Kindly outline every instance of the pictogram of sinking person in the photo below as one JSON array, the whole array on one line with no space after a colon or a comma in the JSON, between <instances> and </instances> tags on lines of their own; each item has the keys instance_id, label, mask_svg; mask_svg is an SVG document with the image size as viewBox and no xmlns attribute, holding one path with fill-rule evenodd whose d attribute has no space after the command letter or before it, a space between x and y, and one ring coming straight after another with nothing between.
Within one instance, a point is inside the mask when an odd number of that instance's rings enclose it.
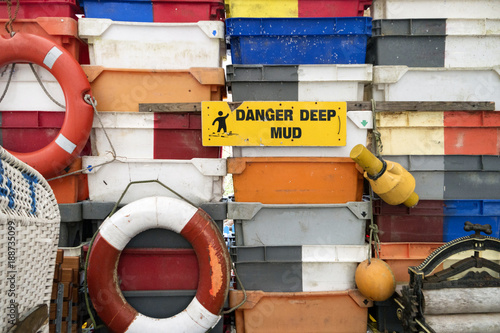
<instances>
[{"instance_id":1,"label":"pictogram of sinking person","mask_svg":"<svg viewBox=\"0 0 500 333\"><path fill-rule=\"evenodd\" d=\"M227 128L226 121L227 117L228 119L229 113L227 115L223 116L223 112L221 111L218 112L219 117L215 118L212 124L213 125L215 125L216 122L218 122L218 128L217 133L219 133L222 129L223 133L227 133Z\"/></svg>"}]
</instances>

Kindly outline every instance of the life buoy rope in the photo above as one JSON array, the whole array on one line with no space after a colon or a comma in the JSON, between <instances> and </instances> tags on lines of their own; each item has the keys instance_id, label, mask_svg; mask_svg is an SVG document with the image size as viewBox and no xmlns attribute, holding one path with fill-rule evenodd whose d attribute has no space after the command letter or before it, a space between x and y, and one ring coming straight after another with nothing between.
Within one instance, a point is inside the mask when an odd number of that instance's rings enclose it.
<instances>
[{"instance_id":1,"label":"life buoy rope","mask_svg":"<svg viewBox=\"0 0 500 333\"><path fill-rule=\"evenodd\" d=\"M37 64L48 70L57 79L64 93L66 108L66 115L60 131L56 138L46 146L36 151L25 153L9 151L15 156L38 171L46 178L51 178L70 165L83 149L89 137L93 120L93 107L84 101L85 95L90 94L90 85L86 76L76 59L65 49L42 37L30 34L16 33L12 38L0 37L0 67L11 63L28 62Z\"/></svg>"},{"instance_id":2,"label":"life buoy rope","mask_svg":"<svg viewBox=\"0 0 500 333\"><path fill-rule=\"evenodd\" d=\"M104 221L91 247L87 267L87 282L89 294L93 305L99 316L110 330L117 333L128 332L173 332L200 333L205 332L218 322L229 289L230 267L229 255L223 237L207 213L181 200L167 197L149 197L128 204ZM116 270L121 251L134 236L150 228L164 228L178 233L190 242L198 258L199 270L199 280L196 296L184 311L172 317L161 319L150 318L137 312L124 298L119 286Z\"/></svg>"}]
</instances>

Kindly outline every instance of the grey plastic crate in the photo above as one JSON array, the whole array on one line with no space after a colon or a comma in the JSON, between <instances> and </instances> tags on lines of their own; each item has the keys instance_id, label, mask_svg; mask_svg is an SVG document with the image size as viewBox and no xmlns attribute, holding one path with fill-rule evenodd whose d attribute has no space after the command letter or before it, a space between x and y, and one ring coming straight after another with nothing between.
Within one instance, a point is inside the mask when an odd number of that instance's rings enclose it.
<instances>
[{"instance_id":1,"label":"grey plastic crate","mask_svg":"<svg viewBox=\"0 0 500 333\"><path fill-rule=\"evenodd\" d=\"M404 65L412 67L442 67L445 65L446 29L446 19L396 19L394 20L374 20L372 23L372 36L368 41L366 62L376 65Z\"/></svg>"},{"instance_id":2,"label":"grey plastic crate","mask_svg":"<svg viewBox=\"0 0 500 333\"><path fill-rule=\"evenodd\" d=\"M370 218L371 212L370 202L349 202L345 204L300 204L294 205L280 204L244 203L229 202L228 207L228 218L234 219L235 224L236 246L269 246L342 244L347 245L360 245L364 243L365 237L366 220Z\"/></svg>"},{"instance_id":3,"label":"grey plastic crate","mask_svg":"<svg viewBox=\"0 0 500 333\"><path fill-rule=\"evenodd\" d=\"M81 244L83 239L83 228L84 222L82 214L82 207L81 203L73 203L71 204L59 204L59 208L61 217L58 246L61 247L73 247L77 246Z\"/></svg>"},{"instance_id":4,"label":"grey plastic crate","mask_svg":"<svg viewBox=\"0 0 500 333\"><path fill-rule=\"evenodd\" d=\"M232 95L233 101L298 101L298 65L228 65L226 69L227 85Z\"/></svg>"},{"instance_id":5,"label":"grey plastic crate","mask_svg":"<svg viewBox=\"0 0 500 333\"><path fill-rule=\"evenodd\" d=\"M461 199L500 199L500 159L498 156L462 155L421 155L417 156L409 155L403 156L388 156L383 158L391 161L399 163L413 175L416 181L416 186L415 191L422 200Z\"/></svg>"}]
</instances>

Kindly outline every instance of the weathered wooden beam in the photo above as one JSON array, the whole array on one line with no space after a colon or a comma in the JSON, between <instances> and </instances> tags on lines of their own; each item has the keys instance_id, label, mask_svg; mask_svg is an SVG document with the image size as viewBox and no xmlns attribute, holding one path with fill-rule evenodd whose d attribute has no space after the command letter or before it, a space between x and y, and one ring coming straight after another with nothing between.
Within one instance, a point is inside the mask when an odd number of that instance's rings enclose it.
<instances>
[{"instance_id":1,"label":"weathered wooden beam","mask_svg":"<svg viewBox=\"0 0 500 333\"><path fill-rule=\"evenodd\" d=\"M495 111L495 102L448 102L444 101L440 102L433 101L429 102L415 102L375 102L375 112L390 112L413 111ZM201 103L151 103L149 104L139 104L139 112L201 112ZM347 111L368 110L372 110L372 102L366 101L358 102L347 102ZM243 102L227 102L232 110L240 106Z\"/></svg>"}]
</instances>

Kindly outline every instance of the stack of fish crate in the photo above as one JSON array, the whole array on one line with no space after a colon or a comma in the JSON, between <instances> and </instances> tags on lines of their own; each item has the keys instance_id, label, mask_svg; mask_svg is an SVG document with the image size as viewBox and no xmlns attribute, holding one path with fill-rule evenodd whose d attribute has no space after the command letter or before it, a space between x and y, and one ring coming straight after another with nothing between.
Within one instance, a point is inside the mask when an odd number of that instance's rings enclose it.
<instances>
[{"instance_id":1,"label":"stack of fish crate","mask_svg":"<svg viewBox=\"0 0 500 333\"><path fill-rule=\"evenodd\" d=\"M203 147L201 143L201 115L199 111L170 113L140 112L140 105L151 103L198 103L202 101L221 101L225 95L225 79L221 61L225 55L223 2L219 1L88 1L82 3L86 17L79 20L79 37L88 43L90 64L82 67L87 75L95 98L99 117L95 117L92 133L92 156L83 157L83 165L88 168L89 200L83 209L86 217L100 224L119 200L121 205L149 196L179 197L205 209L215 219L222 221L225 217L225 204L220 204L223 178L226 174L226 162L221 157L221 147ZM167 230L153 229L145 232L132 239L122 253L117 269L122 293L129 303L146 316L161 318L173 316L182 311L194 297L198 282L198 266L196 256L190 244L178 234ZM214 330L221 333L224 322L220 321ZM130 182L144 182L133 184L125 191Z\"/></svg>"},{"instance_id":2,"label":"stack of fish crate","mask_svg":"<svg viewBox=\"0 0 500 333\"><path fill-rule=\"evenodd\" d=\"M63 92L58 82L50 72L38 65L22 64L11 64L0 69L0 87L3 97L0 103L1 135L0 140L3 147L13 152L24 153L36 151L43 148L56 138L65 118L65 100ZM18 11L12 26L13 32L33 34L47 39L67 51L80 63L85 63L89 60L87 46L77 36L77 16L83 13L76 1L20 1ZM59 246L75 246L81 243L82 221L76 221L74 216L66 214L68 205L73 205L88 198L87 177L83 174L74 174L49 181L58 203L63 206L62 210ZM9 5L3 1L0 5L0 23L3 27L9 20ZM81 156L70 165L56 176L62 176L81 169ZM90 143L88 143L80 155L90 154ZM12 17L16 11L16 4L12 4L10 10ZM11 38L5 29L1 34L3 38Z\"/></svg>"},{"instance_id":3,"label":"stack of fish crate","mask_svg":"<svg viewBox=\"0 0 500 333\"><path fill-rule=\"evenodd\" d=\"M228 218L234 219L236 244L231 250L240 282L230 293L230 306L237 306L243 298L242 288L246 290L247 300L235 313L236 332L366 332L368 302L356 289L354 274L358 263L368 258L368 246L365 239L365 227L371 211L370 203L362 201L363 179L354 162L348 157L351 148L360 143L365 144L372 119L371 111L347 110L347 145L342 147L241 146L233 148L233 157L228 159L227 168L233 179L234 202L228 202ZM230 44L232 64L227 66L227 82L233 102L264 101L358 101L363 99L364 84L371 82L372 66L365 63L366 43L371 31L371 18L362 16L368 2L346 1L232 1L226 1L226 35Z\"/></svg>"},{"instance_id":4,"label":"stack of fish crate","mask_svg":"<svg viewBox=\"0 0 500 333\"><path fill-rule=\"evenodd\" d=\"M381 153L384 158L401 164L412 173L416 180L416 190L421 200L415 208L389 206L377 201L373 208L382 243L380 256L393 268L397 282L407 283L409 278L407 267L417 265L442 243L467 235L463 228L465 221L492 225L493 236L499 237L500 197L498 190L500 165L498 139L500 116L496 111L427 111L409 112L401 109L401 112L382 112L377 114L376 127L381 135ZM371 11L373 18L373 34L368 43L367 61L373 64L373 82L367 90L368 96L378 101L436 101L440 102L467 101L496 102L496 110L500 110L500 59L497 55L500 47L500 2L487 0L473 1L454 1L432 0L420 1L374 0ZM374 306L379 330L403 332L396 318L394 304L390 300ZM455 260L448 260L437 270L449 267Z\"/></svg>"}]
</instances>

